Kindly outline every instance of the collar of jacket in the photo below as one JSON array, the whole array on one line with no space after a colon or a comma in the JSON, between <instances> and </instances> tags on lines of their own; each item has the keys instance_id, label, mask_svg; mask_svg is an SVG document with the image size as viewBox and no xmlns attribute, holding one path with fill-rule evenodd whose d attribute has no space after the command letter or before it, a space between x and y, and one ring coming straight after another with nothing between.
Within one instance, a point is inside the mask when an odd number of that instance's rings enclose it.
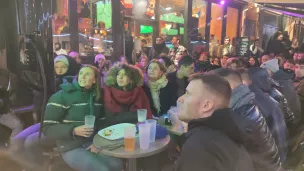
<instances>
[{"instance_id":1,"label":"collar of jacket","mask_svg":"<svg viewBox=\"0 0 304 171\"><path fill-rule=\"evenodd\" d=\"M187 139L190 136L195 132L201 128L207 127L208 128L212 129L217 130L224 133L234 141L239 144L242 144L243 142L241 138L241 134L240 131L234 122L231 116L232 114L233 116L233 111L229 108L225 108L223 109L219 109L215 111L214 112L210 117L197 119L191 120L188 125L188 131L185 135Z\"/></svg>"},{"instance_id":2,"label":"collar of jacket","mask_svg":"<svg viewBox=\"0 0 304 171\"><path fill-rule=\"evenodd\" d=\"M282 70L281 69L279 70L275 73L273 74L272 78L275 80L292 80L292 77L290 76Z\"/></svg>"}]
</instances>

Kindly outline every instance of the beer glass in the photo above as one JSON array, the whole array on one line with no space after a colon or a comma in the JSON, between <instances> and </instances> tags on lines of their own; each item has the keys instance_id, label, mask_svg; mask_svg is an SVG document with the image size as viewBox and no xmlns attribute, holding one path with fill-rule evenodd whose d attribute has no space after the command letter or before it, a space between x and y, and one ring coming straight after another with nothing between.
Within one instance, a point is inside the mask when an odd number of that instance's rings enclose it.
<instances>
[{"instance_id":1,"label":"beer glass","mask_svg":"<svg viewBox=\"0 0 304 171\"><path fill-rule=\"evenodd\" d=\"M141 123L146 121L147 117L147 110L145 109L139 109L137 110L138 122L140 122Z\"/></svg>"},{"instance_id":2,"label":"beer glass","mask_svg":"<svg viewBox=\"0 0 304 171\"><path fill-rule=\"evenodd\" d=\"M86 115L85 118L85 126L87 126L89 128L94 128L95 120L95 116L93 115Z\"/></svg>"},{"instance_id":3,"label":"beer glass","mask_svg":"<svg viewBox=\"0 0 304 171\"><path fill-rule=\"evenodd\" d=\"M128 126L124 128L124 137L125 151L130 151L128 152L134 151L135 147L135 138L136 130L135 126Z\"/></svg>"}]
</instances>

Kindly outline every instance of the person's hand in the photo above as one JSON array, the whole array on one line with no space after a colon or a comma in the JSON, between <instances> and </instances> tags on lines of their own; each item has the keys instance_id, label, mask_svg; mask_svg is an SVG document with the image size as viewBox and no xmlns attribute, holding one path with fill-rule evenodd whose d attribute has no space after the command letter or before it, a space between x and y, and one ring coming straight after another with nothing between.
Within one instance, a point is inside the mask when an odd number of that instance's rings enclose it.
<instances>
[{"instance_id":1,"label":"person's hand","mask_svg":"<svg viewBox=\"0 0 304 171\"><path fill-rule=\"evenodd\" d=\"M95 154L98 154L99 152L99 151L93 144L89 146L86 150L88 150Z\"/></svg>"},{"instance_id":2,"label":"person's hand","mask_svg":"<svg viewBox=\"0 0 304 171\"><path fill-rule=\"evenodd\" d=\"M92 128L88 128L87 126L83 125L81 126L75 127L73 131L73 134L79 136L86 137L90 137L93 133L94 129Z\"/></svg>"}]
</instances>

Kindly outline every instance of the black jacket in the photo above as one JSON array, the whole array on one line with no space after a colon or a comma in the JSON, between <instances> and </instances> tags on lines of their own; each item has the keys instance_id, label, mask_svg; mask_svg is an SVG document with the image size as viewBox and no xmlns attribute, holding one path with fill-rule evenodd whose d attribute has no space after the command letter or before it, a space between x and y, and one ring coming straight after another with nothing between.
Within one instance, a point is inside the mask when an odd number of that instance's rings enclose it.
<instances>
[{"instance_id":1,"label":"black jacket","mask_svg":"<svg viewBox=\"0 0 304 171\"><path fill-rule=\"evenodd\" d=\"M178 96L178 89L180 88L177 82L177 71L167 74L167 78L172 84L171 83L172 92L175 92L170 96L174 96L172 98L174 99L172 100L176 102L177 101L179 97ZM186 90L187 85L188 87L189 82L188 79L190 78L183 78L185 87L184 90L184 94Z\"/></svg>"},{"instance_id":2,"label":"black jacket","mask_svg":"<svg viewBox=\"0 0 304 171\"><path fill-rule=\"evenodd\" d=\"M285 119L286 125L290 133L292 133L293 131L291 130L296 129L296 124L295 115L294 113L289 106L287 100L283 94L275 88L274 88L269 92L268 92L270 96L274 99L279 103Z\"/></svg>"},{"instance_id":3,"label":"black jacket","mask_svg":"<svg viewBox=\"0 0 304 171\"><path fill-rule=\"evenodd\" d=\"M188 131L185 135L186 139L181 152L181 157L177 162L175 167L175 171L253 171L252 162L247 152L242 144L241 136L239 130L231 118L232 112L230 109L221 109L216 111L209 117L205 118L197 119L190 121L188 127Z\"/></svg>"},{"instance_id":4,"label":"black jacket","mask_svg":"<svg viewBox=\"0 0 304 171\"><path fill-rule=\"evenodd\" d=\"M153 114L154 116L159 117L162 115L167 113L171 106L176 106L176 103L174 95L174 90L172 87L174 86L172 82L169 81L166 87L160 89L159 100L160 98L160 106L161 104L160 110L161 108L160 112L157 112L156 108L154 106L152 97L151 92L149 88L146 84L144 84L143 89L145 92L150 102L150 106Z\"/></svg>"},{"instance_id":5,"label":"black jacket","mask_svg":"<svg viewBox=\"0 0 304 171\"><path fill-rule=\"evenodd\" d=\"M279 85L277 88L285 97L288 105L294 114L294 119L293 124L295 124L295 126L300 122L301 118L301 105L300 100L294 87L293 88L293 84L292 77L283 71L281 70L280 70L275 73L274 74L272 78L279 83L280 87Z\"/></svg>"},{"instance_id":6,"label":"black jacket","mask_svg":"<svg viewBox=\"0 0 304 171\"><path fill-rule=\"evenodd\" d=\"M244 146L250 155L253 161L254 166L257 171L277 171L280 167L280 158L275 140L270 131L267 124L265 119L254 102L255 96L246 85L242 85L235 89L232 93L232 97L230 102L230 106L234 112L232 119L238 127L241 132L241 137L244 143Z\"/></svg>"}]
</instances>

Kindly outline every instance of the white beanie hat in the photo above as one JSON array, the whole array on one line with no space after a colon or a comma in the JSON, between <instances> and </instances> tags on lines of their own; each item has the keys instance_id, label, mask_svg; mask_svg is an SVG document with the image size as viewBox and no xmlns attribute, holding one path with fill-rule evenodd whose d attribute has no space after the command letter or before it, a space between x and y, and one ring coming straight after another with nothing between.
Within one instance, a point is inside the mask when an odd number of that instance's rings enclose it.
<instances>
[{"instance_id":1,"label":"white beanie hat","mask_svg":"<svg viewBox=\"0 0 304 171\"><path fill-rule=\"evenodd\" d=\"M105 62L106 59L104 55L100 54L96 55L95 58L94 63L98 62L99 59L103 59Z\"/></svg>"},{"instance_id":2,"label":"white beanie hat","mask_svg":"<svg viewBox=\"0 0 304 171\"><path fill-rule=\"evenodd\" d=\"M280 70L279 69L278 59L274 58L276 59L272 59L267 61L263 63L260 67L263 68L267 69L274 73L275 73Z\"/></svg>"},{"instance_id":3,"label":"white beanie hat","mask_svg":"<svg viewBox=\"0 0 304 171\"><path fill-rule=\"evenodd\" d=\"M54 64L56 64L58 62L62 62L68 66L69 66L69 62L68 59L64 56L62 55L57 56L54 60Z\"/></svg>"}]
</instances>

